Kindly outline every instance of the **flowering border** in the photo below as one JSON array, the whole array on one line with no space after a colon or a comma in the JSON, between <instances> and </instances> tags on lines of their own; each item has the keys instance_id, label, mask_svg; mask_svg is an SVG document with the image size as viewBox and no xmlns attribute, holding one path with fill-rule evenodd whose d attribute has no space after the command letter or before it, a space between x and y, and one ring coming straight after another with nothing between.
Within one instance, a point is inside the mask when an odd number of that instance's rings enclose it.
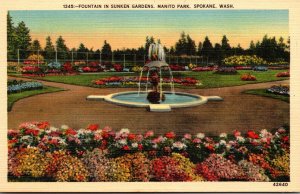
<instances>
[{"instance_id":1,"label":"flowering border","mask_svg":"<svg viewBox=\"0 0 300 194\"><path fill-rule=\"evenodd\" d=\"M27 176L37 178L47 177L52 181L268 181L289 180L289 131L282 127L272 133L265 129L258 133L252 130L243 135L237 129L231 134L222 133L216 137L206 137L204 133L199 133L195 135L189 134L178 136L173 132L169 132L163 135L155 136L153 131L148 131L144 134L131 133L129 129L122 129L116 132L109 127L100 128L95 124L90 125L85 129L75 130L65 125L58 128L53 127L47 122L22 123L17 130L8 130L9 155L8 166L10 176L17 177Z\"/></svg>"}]
</instances>

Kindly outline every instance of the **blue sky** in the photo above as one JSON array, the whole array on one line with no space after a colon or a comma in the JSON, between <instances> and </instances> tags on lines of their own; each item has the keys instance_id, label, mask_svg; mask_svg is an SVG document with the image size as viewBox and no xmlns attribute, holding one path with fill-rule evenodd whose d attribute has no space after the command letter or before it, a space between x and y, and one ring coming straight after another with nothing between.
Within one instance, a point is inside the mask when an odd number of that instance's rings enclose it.
<instances>
[{"instance_id":1,"label":"blue sky","mask_svg":"<svg viewBox=\"0 0 300 194\"><path fill-rule=\"evenodd\" d=\"M146 35L153 36L157 39L159 38L164 45L171 46L177 41L181 32L184 31L189 34L196 42L203 41L206 35L210 38L213 43L219 42L224 34L227 35L231 45L236 46L239 42L242 47L248 47L251 40L255 41L260 40L266 34L279 38L281 36L287 39L288 35L288 10L140 10L122 11L118 10L68 11L9 11L15 23L24 21L31 31L32 39L38 39L44 46L45 37L49 35L54 40L61 34L69 47L77 47L82 42L89 48L101 48L105 39L112 45L113 49L138 47L144 44Z\"/></svg>"}]
</instances>

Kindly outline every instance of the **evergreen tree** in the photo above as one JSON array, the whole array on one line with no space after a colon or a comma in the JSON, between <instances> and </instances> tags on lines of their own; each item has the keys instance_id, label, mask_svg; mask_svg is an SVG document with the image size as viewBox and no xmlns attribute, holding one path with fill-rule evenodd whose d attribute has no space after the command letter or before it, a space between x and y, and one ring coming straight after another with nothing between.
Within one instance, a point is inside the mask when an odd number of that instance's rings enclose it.
<instances>
[{"instance_id":1,"label":"evergreen tree","mask_svg":"<svg viewBox=\"0 0 300 194\"><path fill-rule=\"evenodd\" d=\"M40 43L37 39L35 39L30 46L30 50L33 51L37 51L37 50L41 51L42 49Z\"/></svg>"},{"instance_id":2,"label":"evergreen tree","mask_svg":"<svg viewBox=\"0 0 300 194\"><path fill-rule=\"evenodd\" d=\"M230 47L229 41L226 36L225 34L222 38L221 44L222 54L222 58L225 58L230 55L231 49L231 45Z\"/></svg>"},{"instance_id":3,"label":"evergreen tree","mask_svg":"<svg viewBox=\"0 0 300 194\"><path fill-rule=\"evenodd\" d=\"M177 43L176 41L175 48L175 53L178 55L186 55L187 53L187 46L186 48L187 43L187 39L185 33L186 32L182 32L179 40L178 41Z\"/></svg>"},{"instance_id":4,"label":"evergreen tree","mask_svg":"<svg viewBox=\"0 0 300 194\"><path fill-rule=\"evenodd\" d=\"M196 45L194 40L192 40L192 39L188 34L186 37L186 43L187 41L186 46L186 54L189 55L195 55L196 53Z\"/></svg>"},{"instance_id":5,"label":"evergreen tree","mask_svg":"<svg viewBox=\"0 0 300 194\"><path fill-rule=\"evenodd\" d=\"M213 52L214 52L212 44L209 39L208 36L206 36L204 41L203 44L201 51L201 55L203 55L205 57L209 58L213 56Z\"/></svg>"},{"instance_id":6,"label":"evergreen tree","mask_svg":"<svg viewBox=\"0 0 300 194\"><path fill-rule=\"evenodd\" d=\"M112 55L112 52L110 44L109 45L105 39L104 44L101 51L102 57L105 61L106 60L111 59Z\"/></svg>"},{"instance_id":7,"label":"evergreen tree","mask_svg":"<svg viewBox=\"0 0 300 194\"><path fill-rule=\"evenodd\" d=\"M250 42L249 50L248 48L248 54L251 55L255 55L256 54L255 51L256 51L256 47L253 40Z\"/></svg>"},{"instance_id":8,"label":"evergreen tree","mask_svg":"<svg viewBox=\"0 0 300 194\"><path fill-rule=\"evenodd\" d=\"M83 43L80 43L79 48L77 50L77 55L78 59L85 60L86 58L86 53L90 50L88 49L87 49Z\"/></svg>"},{"instance_id":9,"label":"evergreen tree","mask_svg":"<svg viewBox=\"0 0 300 194\"><path fill-rule=\"evenodd\" d=\"M56 45L57 55L58 59L66 59L68 56L68 49L65 43L65 40L61 37L63 36L59 36L57 40L56 41Z\"/></svg>"},{"instance_id":10,"label":"evergreen tree","mask_svg":"<svg viewBox=\"0 0 300 194\"><path fill-rule=\"evenodd\" d=\"M201 41L200 41L198 45L197 53L200 57L201 56L201 52L203 45Z\"/></svg>"},{"instance_id":11,"label":"evergreen tree","mask_svg":"<svg viewBox=\"0 0 300 194\"><path fill-rule=\"evenodd\" d=\"M45 59L54 59L55 57L55 49L50 36L49 35L46 39L46 44L44 49L45 53Z\"/></svg>"},{"instance_id":12,"label":"evergreen tree","mask_svg":"<svg viewBox=\"0 0 300 194\"><path fill-rule=\"evenodd\" d=\"M16 36L16 30L13 23L12 18L8 11L7 18L7 54L8 60L11 60L16 58L17 57L17 53Z\"/></svg>"},{"instance_id":13,"label":"evergreen tree","mask_svg":"<svg viewBox=\"0 0 300 194\"><path fill-rule=\"evenodd\" d=\"M28 29L23 21L21 21L18 25L16 29L16 44L20 50L20 58L23 59L27 58L27 57L29 53L26 52L29 48L31 40L30 34L30 30Z\"/></svg>"},{"instance_id":14,"label":"evergreen tree","mask_svg":"<svg viewBox=\"0 0 300 194\"><path fill-rule=\"evenodd\" d=\"M222 64L222 59L223 61L222 54L222 48L220 44L218 43L216 43L214 47L214 54L215 62L218 64Z\"/></svg>"}]
</instances>

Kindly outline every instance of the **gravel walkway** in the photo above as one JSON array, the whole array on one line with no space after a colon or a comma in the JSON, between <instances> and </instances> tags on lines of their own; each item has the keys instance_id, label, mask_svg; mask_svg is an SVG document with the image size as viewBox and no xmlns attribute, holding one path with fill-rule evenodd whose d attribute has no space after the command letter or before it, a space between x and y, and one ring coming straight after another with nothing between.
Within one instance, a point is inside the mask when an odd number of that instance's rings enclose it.
<instances>
[{"instance_id":1,"label":"gravel walkway","mask_svg":"<svg viewBox=\"0 0 300 194\"><path fill-rule=\"evenodd\" d=\"M289 80L284 81L270 82L231 87L207 89L176 89L176 91L181 91L193 93L201 95L215 95L223 97L225 101L217 102L212 102L192 108L174 109L170 112L165 113L149 112L142 108L130 108L99 101L86 101L87 95L104 95L116 92L132 90L137 89L127 89L123 88L113 89L102 89L71 85L59 83L41 81L46 85L63 88L69 91L39 95L23 99L15 103L11 112L8 113L8 128L16 128L20 123L28 121L48 121L55 126L66 124L76 129L86 126L91 123L98 123L101 127L106 126L110 126L115 129L128 128L135 132L143 132L148 129L153 130L157 133L162 134L168 131L174 131L178 134L204 132L210 135L215 135L224 132L231 133L235 128L244 131L251 129L276 128L284 124L289 124L290 120L289 115L289 104L279 100L252 95L242 94L241 92L249 89L266 88L276 84L289 84Z\"/></svg>"}]
</instances>

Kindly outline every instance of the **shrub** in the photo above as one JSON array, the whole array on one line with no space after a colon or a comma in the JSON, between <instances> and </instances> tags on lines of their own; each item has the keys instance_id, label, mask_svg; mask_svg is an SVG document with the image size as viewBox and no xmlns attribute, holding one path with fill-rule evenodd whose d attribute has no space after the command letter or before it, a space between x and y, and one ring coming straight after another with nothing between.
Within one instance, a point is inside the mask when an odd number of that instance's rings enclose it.
<instances>
[{"instance_id":1,"label":"shrub","mask_svg":"<svg viewBox=\"0 0 300 194\"><path fill-rule=\"evenodd\" d=\"M44 64L44 57L41 55L32 54L22 63L27 64Z\"/></svg>"},{"instance_id":2,"label":"shrub","mask_svg":"<svg viewBox=\"0 0 300 194\"><path fill-rule=\"evenodd\" d=\"M256 81L256 78L253 74L252 76L249 72L249 74L244 74L241 76L241 80L244 81Z\"/></svg>"}]
</instances>

